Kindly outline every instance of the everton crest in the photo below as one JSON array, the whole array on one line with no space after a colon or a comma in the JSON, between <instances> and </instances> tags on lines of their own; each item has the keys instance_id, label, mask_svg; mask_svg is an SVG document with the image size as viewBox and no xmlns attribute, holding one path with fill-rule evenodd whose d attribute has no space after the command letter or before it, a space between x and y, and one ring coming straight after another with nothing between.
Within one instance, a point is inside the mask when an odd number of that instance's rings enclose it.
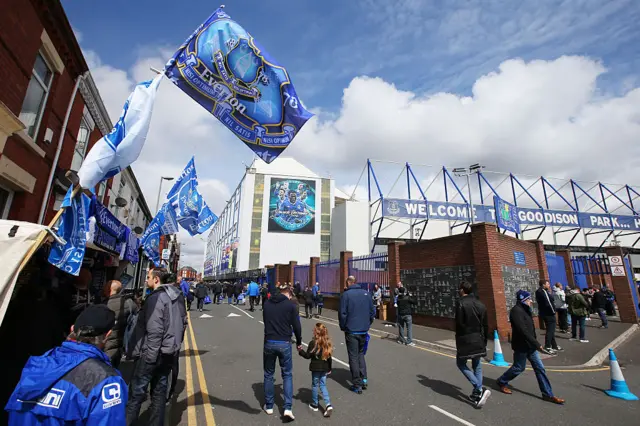
<instances>
[{"instance_id":1,"label":"everton crest","mask_svg":"<svg viewBox=\"0 0 640 426\"><path fill-rule=\"evenodd\" d=\"M286 69L278 64L256 41L253 37L220 8L188 38L166 65L165 72L169 79L202 106L209 111L268 164L274 160L290 143L312 114L306 110L299 99Z\"/></svg>"}]
</instances>

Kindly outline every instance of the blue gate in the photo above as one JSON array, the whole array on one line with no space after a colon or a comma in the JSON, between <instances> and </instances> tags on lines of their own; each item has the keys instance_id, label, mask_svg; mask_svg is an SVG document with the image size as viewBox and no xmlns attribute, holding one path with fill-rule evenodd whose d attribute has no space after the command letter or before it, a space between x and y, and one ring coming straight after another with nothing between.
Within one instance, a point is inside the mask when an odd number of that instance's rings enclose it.
<instances>
[{"instance_id":1,"label":"blue gate","mask_svg":"<svg viewBox=\"0 0 640 426\"><path fill-rule=\"evenodd\" d=\"M349 274L355 277L358 284L365 289L372 292L377 283L382 290L384 297L389 297L389 284L388 261L388 253L376 253L376 254L354 257L348 261Z\"/></svg>"},{"instance_id":2,"label":"blue gate","mask_svg":"<svg viewBox=\"0 0 640 426\"><path fill-rule=\"evenodd\" d=\"M268 268L266 272L266 279L268 284L269 292L274 293L275 291L275 268Z\"/></svg>"},{"instance_id":3,"label":"blue gate","mask_svg":"<svg viewBox=\"0 0 640 426\"><path fill-rule=\"evenodd\" d=\"M564 289L568 284L568 279L566 273L565 265L563 257L552 253L545 253L546 260L550 283L553 287L557 283L561 283Z\"/></svg>"},{"instance_id":4,"label":"blue gate","mask_svg":"<svg viewBox=\"0 0 640 426\"><path fill-rule=\"evenodd\" d=\"M294 267L294 283L298 282L300 283L300 287L303 292L309 283L309 271L310 265L298 265Z\"/></svg>"},{"instance_id":5,"label":"blue gate","mask_svg":"<svg viewBox=\"0 0 640 426\"><path fill-rule=\"evenodd\" d=\"M638 317L640 317L640 304L639 300L640 296L635 282L633 277L634 277L632 268L628 257L625 257L624 261L625 265L625 268L630 287L633 300L634 300L634 306L636 310Z\"/></svg>"},{"instance_id":6,"label":"blue gate","mask_svg":"<svg viewBox=\"0 0 640 426\"><path fill-rule=\"evenodd\" d=\"M579 289L584 289L588 287L587 275L610 275L611 273L608 257L604 255L597 255L595 256L575 256L571 258L575 282Z\"/></svg>"},{"instance_id":7,"label":"blue gate","mask_svg":"<svg viewBox=\"0 0 640 426\"><path fill-rule=\"evenodd\" d=\"M331 295L340 295L340 259L321 262L319 262L316 267L316 282L318 282L321 290L324 294Z\"/></svg>"}]
</instances>

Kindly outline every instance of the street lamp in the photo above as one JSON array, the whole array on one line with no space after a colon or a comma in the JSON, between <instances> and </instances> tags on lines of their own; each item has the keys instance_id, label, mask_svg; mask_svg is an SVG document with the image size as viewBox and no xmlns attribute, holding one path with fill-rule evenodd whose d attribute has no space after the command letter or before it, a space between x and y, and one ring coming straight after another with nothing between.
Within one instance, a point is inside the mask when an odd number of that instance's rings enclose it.
<instances>
[{"instance_id":1,"label":"street lamp","mask_svg":"<svg viewBox=\"0 0 640 426\"><path fill-rule=\"evenodd\" d=\"M156 209L156 214L159 210L159 204L160 200L161 192L162 185L164 180L170 181L174 179L173 177L166 177L162 176L160 179L159 189L157 198Z\"/></svg>"},{"instance_id":2,"label":"street lamp","mask_svg":"<svg viewBox=\"0 0 640 426\"><path fill-rule=\"evenodd\" d=\"M478 162L474 164L469 166L470 167L454 168L453 172L456 176L461 177L463 176L466 177L468 190L469 203L469 215L471 223L472 224L476 223L475 222L472 198L472 193L470 183L470 177L472 174L476 174L480 172L485 166L480 165Z\"/></svg>"}]
</instances>

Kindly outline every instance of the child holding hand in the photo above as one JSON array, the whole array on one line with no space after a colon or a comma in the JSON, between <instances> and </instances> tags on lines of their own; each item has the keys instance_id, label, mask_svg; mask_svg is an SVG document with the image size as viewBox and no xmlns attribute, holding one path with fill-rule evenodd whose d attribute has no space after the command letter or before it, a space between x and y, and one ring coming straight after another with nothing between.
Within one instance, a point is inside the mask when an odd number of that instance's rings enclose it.
<instances>
[{"instance_id":1,"label":"child holding hand","mask_svg":"<svg viewBox=\"0 0 640 426\"><path fill-rule=\"evenodd\" d=\"M333 348L332 343L325 325L321 323L317 323L314 329L313 338L309 343L306 351L302 350L299 351L300 356L311 360L309 369L312 374L312 403L309 404L310 409L316 412L319 410L319 401L318 388L320 388L326 407L324 413L324 417L330 417L332 413L333 409L326 384L327 375L331 373Z\"/></svg>"}]
</instances>

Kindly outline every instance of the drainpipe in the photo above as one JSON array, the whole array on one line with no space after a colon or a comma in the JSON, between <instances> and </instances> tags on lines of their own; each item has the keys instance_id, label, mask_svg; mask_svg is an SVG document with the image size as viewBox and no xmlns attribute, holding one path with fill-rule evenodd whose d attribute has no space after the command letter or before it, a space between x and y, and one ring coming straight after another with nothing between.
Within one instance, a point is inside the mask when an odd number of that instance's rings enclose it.
<instances>
[{"instance_id":1,"label":"drainpipe","mask_svg":"<svg viewBox=\"0 0 640 426\"><path fill-rule=\"evenodd\" d=\"M38 219L38 225L43 223L51 191L53 180L62 148L64 137L75 98L80 84L83 79L85 74L81 74L76 80L74 88L67 108L55 155L48 179Z\"/></svg>"}]
</instances>

